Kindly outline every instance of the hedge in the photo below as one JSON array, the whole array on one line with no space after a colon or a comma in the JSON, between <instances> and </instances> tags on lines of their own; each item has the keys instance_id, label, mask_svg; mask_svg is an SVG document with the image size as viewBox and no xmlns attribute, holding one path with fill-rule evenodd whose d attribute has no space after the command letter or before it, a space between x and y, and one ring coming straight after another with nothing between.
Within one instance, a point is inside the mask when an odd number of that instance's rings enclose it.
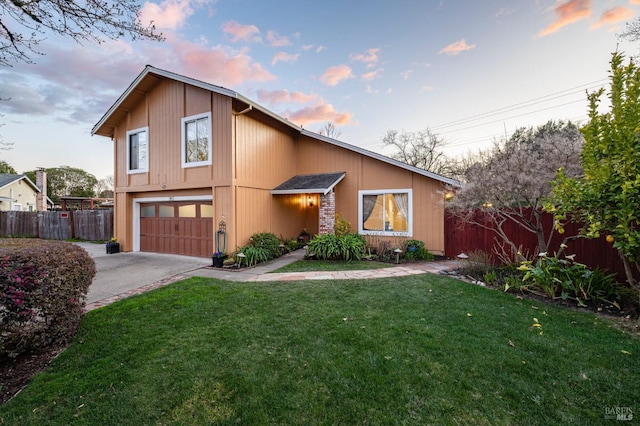
<instances>
[{"instance_id":1,"label":"hedge","mask_svg":"<svg viewBox=\"0 0 640 426\"><path fill-rule=\"evenodd\" d=\"M33 239L0 239L0 359L8 357L16 357L26 352L36 352L54 344L64 343L71 339L75 333L83 315L87 291L96 273L95 264L86 251L77 245L64 242Z\"/></svg>"}]
</instances>

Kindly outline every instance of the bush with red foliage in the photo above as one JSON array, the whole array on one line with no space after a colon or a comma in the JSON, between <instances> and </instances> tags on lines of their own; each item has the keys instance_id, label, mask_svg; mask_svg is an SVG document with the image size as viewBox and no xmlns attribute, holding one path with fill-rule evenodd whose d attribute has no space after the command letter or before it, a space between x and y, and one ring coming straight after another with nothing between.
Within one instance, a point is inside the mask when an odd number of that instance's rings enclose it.
<instances>
[{"instance_id":1,"label":"bush with red foliage","mask_svg":"<svg viewBox=\"0 0 640 426\"><path fill-rule=\"evenodd\" d=\"M86 294L96 272L95 264L85 250L74 244L63 242L32 239L1 239L0 244L0 359L14 358L24 353L41 351L52 345L67 342L73 337L83 316Z\"/></svg>"}]
</instances>

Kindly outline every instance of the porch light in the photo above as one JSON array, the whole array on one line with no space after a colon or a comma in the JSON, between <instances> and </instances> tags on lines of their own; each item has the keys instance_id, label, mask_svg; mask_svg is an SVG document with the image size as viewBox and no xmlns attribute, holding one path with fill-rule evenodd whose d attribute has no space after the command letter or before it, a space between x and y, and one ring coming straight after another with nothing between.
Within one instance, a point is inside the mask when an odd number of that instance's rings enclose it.
<instances>
[{"instance_id":1,"label":"porch light","mask_svg":"<svg viewBox=\"0 0 640 426\"><path fill-rule=\"evenodd\" d=\"M313 207L314 203L313 204L313 200L311 196L308 196L308 201L307 199L309 207Z\"/></svg>"}]
</instances>

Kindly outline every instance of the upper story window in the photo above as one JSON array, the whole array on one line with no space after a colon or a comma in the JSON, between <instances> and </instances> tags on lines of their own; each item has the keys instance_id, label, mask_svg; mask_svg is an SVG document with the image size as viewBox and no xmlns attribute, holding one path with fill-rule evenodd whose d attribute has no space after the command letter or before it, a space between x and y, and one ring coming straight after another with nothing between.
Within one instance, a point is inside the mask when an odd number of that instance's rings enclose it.
<instances>
[{"instance_id":1,"label":"upper story window","mask_svg":"<svg viewBox=\"0 0 640 426\"><path fill-rule=\"evenodd\" d=\"M367 235L385 235L412 236L412 218L413 214L412 199L412 189L401 189L399 190L367 190L359 191L358 196L359 221L358 221L359 233Z\"/></svg>"},{"instance_id":2,"label":"upper story window","mask_svg":"<svg viewBox=\"0 0 640 426\"><path fill-rule=\"evenodd\" d=\"M126 135L127 141L127 173L140 173L148 171L148 134L149 132L148 127L128 131Z\"/></svg>"},{"instance_id":3,"label":"upper story window","mask_svg":"<svg viewBox=\"0 0 640 426\"><path fill-rule=\"evenodd\" d=\"M182 167L190 167L206 165L210 165L212 159L211 120L211 112L190 116L182 119Z\"/></svg>"}]
</instances>

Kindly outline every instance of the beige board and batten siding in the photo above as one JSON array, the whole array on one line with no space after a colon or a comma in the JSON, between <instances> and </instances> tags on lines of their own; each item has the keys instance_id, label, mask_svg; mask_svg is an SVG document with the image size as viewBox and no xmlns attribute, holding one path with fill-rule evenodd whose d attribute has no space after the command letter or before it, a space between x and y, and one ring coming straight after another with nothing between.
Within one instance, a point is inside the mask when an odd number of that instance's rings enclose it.
<instances>
[{"instance_id":1,"label":"beige board and batten siding","mask_svg":"<svg viewBox=\"0 0 640 426\"><path fill-rule=\"evenodd\" d=\"M356 229L358 225L358 190L412 189L413 197L413 234L411 238L419 239L425 242L425 247L434 254L444 254L444 229L442 225L444 218L443 184L434 179L339 146L328 144L318 140L301 135L298 145L298 173L317 173L331 171L346 171L346 176L335 189L336 195L336 211Z\"/></svg>"},{"instance_id":2,"label":"beige board and batten siding","mask_svg":"<svg viewBox=\"0 0 640 426\"><path fill-rule=\"evenodd\" d=\"M199 193L213 195L216 217L212 218L216 230L222 214L228 209L229 200L215 200L216 193L228 195L231 182L231 149L232 127L231 112L232 100L226 96L221 95L177 81L164 79L151 86L150 91L137 98L137 102L123 117L123 121L114 126L114 153L117 167L115 179L116 187L116 237L121 243L123 251L133 250L133 219L130 213L133 208L133 198L151 197L188 196L191 189L197 188ZM181 158L181 120L185 117L211 111L212 129L212 165L183 168ZM141 173L127 173L126 149L126 131L149 127L148 150L148 171ZM216 205L221 201L222 207ZM214 190L219 186L221 191Z\"/></svg>"},{"instance_id":3,"label":"beige board and batten siding","mask_svg":"<svg viewBox=\"0 0 640 426\"><path fill-rule=\"evenodd\" d=\"M269 232L286 238L296 237L305 226L304 216L300 216L300 203L292 201L292 196L273 196L270 192L273 188L296 174L296 135L290 128L267 117L259 119L259 112L252 111L235 116L236 178L236 198L235 209L238 226L235 233L238 246L246 244L252 234L259 232Z\"/></svg>"}]
</instances>

